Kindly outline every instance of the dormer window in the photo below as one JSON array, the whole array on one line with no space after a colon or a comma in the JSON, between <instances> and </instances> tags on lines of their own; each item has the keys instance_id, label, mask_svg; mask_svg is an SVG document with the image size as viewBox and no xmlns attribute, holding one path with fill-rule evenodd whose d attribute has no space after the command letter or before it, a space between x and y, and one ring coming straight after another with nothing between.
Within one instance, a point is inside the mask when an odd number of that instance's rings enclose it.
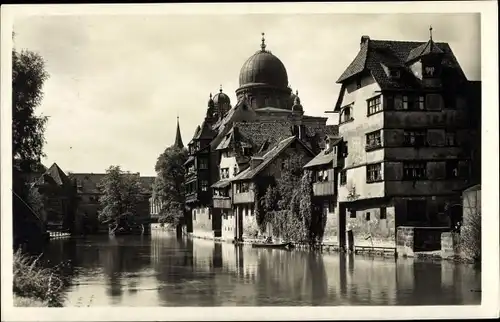
<instances>
[{"instance_id":1,"label":"dormer window","mask_svg":"<svg viewBox=\"0 0 500 322\"><path fill-rule=\"evenodd\" d=\"M389 76L393 79L399 79L401 76L400 70L396 69L390 69L389 72Z\"/></svg>"},{"instance_id":2,"label":"dormer window","mask_svg":"<svg viewBox=\"0 0 500 322\"><path fill-rule=\"evenodd\" d=\"M353 118L351 115L352 110L352 106L350 105L348 106L346 106L341 112L340 119L340 123L345 123L353 120Z\"/></svg>"},{"instance_id":3,"label":"dormer window","mask_svg":"<svg viewBox=\"0 0 500 322\"><path fill-rule=\"evenodd\" d=\"M427 77L433 77L435 74L435 67L431 66L426 66L424 69L424 76Z\"/></svg>"}]
</instances>

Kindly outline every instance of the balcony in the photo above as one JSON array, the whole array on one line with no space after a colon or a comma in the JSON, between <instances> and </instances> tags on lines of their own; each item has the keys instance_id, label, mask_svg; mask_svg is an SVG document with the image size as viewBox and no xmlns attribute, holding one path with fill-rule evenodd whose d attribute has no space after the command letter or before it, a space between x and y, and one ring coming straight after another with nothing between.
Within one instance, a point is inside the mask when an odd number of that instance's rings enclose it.
<instances>
[{"instance_id":1,"label":"balcony","mask_svg":"<svg viewBox=\"0 0 500 322\"><path fill-rule=\"evenodd\" d=\"M249 192L235 193L234 192L233 200L233 204L253 203L254 201L255 196L253 191L247 191Z\"/></svg>"},{"instance_id":2,"label":"balcony","mask_svg":"<svg viewBox=\"0 0 500 322\"><path fill-rule=\"evenodd\" d=\"M231 201L230 197L226 197L214 196L213 199L213 206L214 208L225 209L231 209Z\"/></svg>"},{"instance_id":3,"label":"balcony","mask_svg":"<svg viewBox=\"0 0 500 322\"><path fill-rule=\"evenodd\" d=\"M188 203L197 202L198 200L198 194L195 192L190 193L186 194L186 203Z\"/></svg>"},{"instance_id":4,"label":"balcony","mask_svg":"<svg viewBox=\"0 0 500 322\"><path fill-rule=\"evenodd\" d=\"M335 182L333 181L326 181L324 182L317 182L313 184L313 192L314 196L331 196L335 195Z\"/></svg>"}]
</instances>

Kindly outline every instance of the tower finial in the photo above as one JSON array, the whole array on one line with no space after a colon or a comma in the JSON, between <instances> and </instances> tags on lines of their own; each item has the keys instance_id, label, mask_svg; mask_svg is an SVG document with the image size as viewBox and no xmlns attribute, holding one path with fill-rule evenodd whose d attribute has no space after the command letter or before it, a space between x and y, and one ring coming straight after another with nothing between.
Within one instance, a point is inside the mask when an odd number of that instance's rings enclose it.
<instances>
[{"instance_id":1,"label":"tower finial","mask_svg":"<svg viewBox=\"0 0 500 322\"><path fill-rule=\"evenodd\" d=\"M221 94L223 92L222 85L221 83L220 85L220 90L219 90Z\"/></svg>"},{"instance_id":2,"label":"tower finial","mask_svg":"<svg viewBox=\"0 0 500 322\"><path fill-rule=\"evenodd\" d=\"M210 99L212 99L212 95L211 91L209 95Z\"/></svg>"},{"instance_id":3,"label":"tower finial","mask_svg":"<svg viewBox=\"0 0 500 322\"><path fill-rule=\"evenodd\" d=\"M262 37L261 50L264 51L265 51L266 47L265 40L265 33L263 32L261 33Z\"/></svg>"},{"instance_id":4,"label":"tower finial","mask_svg":"<svg viewBox=\"0 0 500 322\"><path fill-rule=\"evenodd\" d=\"M430 36L430 40L434 40L432 38L432 29L433 31L432 25L430 25L429 30Z\"/></svg>"}]
</instances>

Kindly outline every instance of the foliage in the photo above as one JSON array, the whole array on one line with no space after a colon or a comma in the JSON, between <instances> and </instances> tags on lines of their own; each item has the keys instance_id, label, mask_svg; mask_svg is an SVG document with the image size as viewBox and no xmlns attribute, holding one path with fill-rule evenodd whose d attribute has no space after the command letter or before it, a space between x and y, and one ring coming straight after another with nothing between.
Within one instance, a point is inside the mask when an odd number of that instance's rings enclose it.
<instances>
[{"instance_id":1,"label":"foliage","mask_svg":"<svg viewBox=\"0 0 500 322\"><path fill-rule=\"evenodd\" d=\"M60 270L65 264L62 263L52 268L44 268L38 263L39 258L33 258L22 253L18 250L13 257L13 290L14 294L20 297L36 300L44 303L48 306L54 307L61 307L64 301L64 289L68 282Z\"/></svg>"},{"instance_id":2,"label":"foliage","mask_svg":"<svg viewBox=\"0 0 500 322\"><path fill-rule=\"evenodd\" d=\"M467 219L461 227L460 231L461 239L461 250L466 259L479 263L481 260L481 209L480 200L477 199L477 194L471 195L473 194L468 194L465 198L465 208L468 210L467 215Z\"/></svg>"},{"instance_id":3,"label":"foliage","mask_svg":"<svg viewBox=\"0 0 500 322\"><path fill-rule=\"evenodd\" d=\"M153 198L161 202L162 206L160 210L160 222L177 225L182 222L184 215L184 208L185 202L184 189L185 169L184 164L187 159L187 150L172 146L168 148L158 157L155 169L157 175L153 187Z\"/></svg>"},{"instance_id":4,"label":"foliage","mask_svg":"<svg viewBox=\"0 0 500 322\"><path fill-rule=\"evenodd\" d=\"M302 166L308 161L301 155L289 155L286 160L280 177L276 181L276 185L268 187L262 203L266 213L265 222L270 222L273 229L273 234L279 236L286 241L302 241L309 240L311 219L312 213L310 195L304 196L304 193L310 192L303 185L302 181L311 179L303 179Z\"/></svg>"},{"instance_id":5,"label":"foliage","mask_svg":"<svg viewBox=\"0 0 500 322\"><path fill-rule=\"evenodd\" d=\"M45 142L44 135L47 117L35 115L35 110L40 104L43 97L42 87L45 81L48 77L43 58L37 53L25 50L19 52L12 50L12 107L13 111L12 134L12 144L13 158L25 161L38 161L43 154L42 148Z\"/></svg>"},{"instance_id":6,"label":"foliage","mask_svg":"<svg viewBox=\"0 0 500 322\"><path fill-rule=\"evenodd\" d=\"M128 228L136 224L133 219L137 211L137 205L143 201L142 188L138 175L122 171L120 166L111 166L106 170L106 174L99 185L102 194L99 200L102 210L99 215L99 219L101 223L105 223L114 224L117 229L122 228Z\"/></svg>"},{"instance_id":7,"label":"foliage","mask_svg":"<svg viewBox=\"0 0 500 322\"><path fill-rule=\"evenodd\" d=\"M13 222L14 246L36 236L40 237L41 229L41 221L33 214L29 204L30 187L25 175L38 171L39 161L43 155L44 135L47 118L36 114L36 108L40 105L43 95L42 89L45 81L48 77L42 57L36 53L26 50L20 51L12 50L12 148L13 170ZM34 204L33 208L39 208L38 204ZM33 202L39 202L34 197Z\"/></svg>"}]
</instances>

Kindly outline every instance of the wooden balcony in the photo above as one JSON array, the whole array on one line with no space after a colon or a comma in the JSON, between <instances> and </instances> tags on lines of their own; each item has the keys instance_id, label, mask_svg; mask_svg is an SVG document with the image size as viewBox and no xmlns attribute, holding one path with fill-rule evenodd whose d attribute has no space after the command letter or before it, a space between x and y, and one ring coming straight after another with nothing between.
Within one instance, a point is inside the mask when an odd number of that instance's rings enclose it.
<instances>
[{"instance_id":1,"label":"wooden balcony","mask_svg":"<svg viewBox=\"0 0 500 322\"><path fill-rule=\"evenodd\" d=\"M214 208L225 209L230 209L232 208L231 203L231 199L228 197L213 196L213 206Z\"/></svg>"},{"instance_id":2,"label":"wooden balcony","mask_svg":"<svg viewBox=\"0 0 500 322\"><path fill-rule=\"evenodd\" d=\"M192 193L186 194L186 203L192 203L198 201L198 194L196 192Z\"/></svg>"},{"instance_id":3,"label":"wooden balcony","mask_svg":"<svg viewBox=\"0 0 500 322\"><path fill-rule=\"evenodd\" d=\"M253 203L254 202L254 198L255 196L253 191L247 191L249 192L238 193L234 193L233 200L233 204Z\"/></svg>"},{"instance_id":4,"label":"wooden balcony","mask_svg":"<svg viewBox=\"0 0 500 322\"><path fill-rule=\"evenodd\" d=\"M335 182L333 181L326 181L324 182L317 182L313 184L313 192L314 196L331 196L335 195Z\"/></svg>"}]
</instances>

